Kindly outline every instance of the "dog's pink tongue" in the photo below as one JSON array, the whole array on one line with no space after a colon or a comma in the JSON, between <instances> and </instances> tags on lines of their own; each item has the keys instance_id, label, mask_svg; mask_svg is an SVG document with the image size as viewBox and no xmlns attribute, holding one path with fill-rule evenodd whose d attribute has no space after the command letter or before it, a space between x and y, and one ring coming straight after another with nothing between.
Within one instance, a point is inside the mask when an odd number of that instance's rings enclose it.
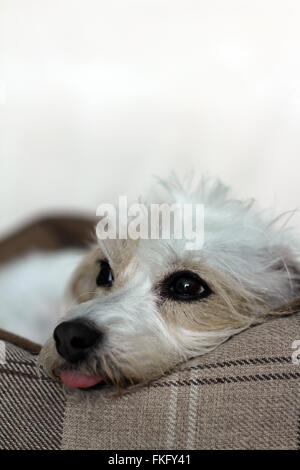
<instances>
[{"instance_id":1,"label":"dog's pink tongue","mask_svg":"<svg viewBox=\"0 0 300 470\"><path fill-rule=\"evenodd\" d=\"M65 370L60 372L60 377L63 383L69 387L74 388L88 388L95 385L100 382L103 381L103 378L96 376L84 374L77 371L69 371Z\"/></svg>"}]
</instances>

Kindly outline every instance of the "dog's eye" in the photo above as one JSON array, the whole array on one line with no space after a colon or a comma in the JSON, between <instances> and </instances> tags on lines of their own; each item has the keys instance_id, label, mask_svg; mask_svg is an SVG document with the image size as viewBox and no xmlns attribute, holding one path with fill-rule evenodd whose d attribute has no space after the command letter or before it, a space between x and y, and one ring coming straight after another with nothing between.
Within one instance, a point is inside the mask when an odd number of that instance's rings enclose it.
<instances>
[{"instance_id":1,"label":"dog's eye","mask_svg":"<svg viewBox=\"0 0 300 470\"><path fill-rule=\"evenodd\" d=\"M100 261L100 271L96 279L96 283L98 286L107 287L111 287L114 280L114 277L112 271L108 262L106 261Z\"/></svg>"},{"instance_id":2,"label":"dog's eye","mask_svg":"<svg viewBox=\"0 0 300 470\"><path fill-rule=\"evenodd\" d=\"M162 293L163 295L176 300L189 301L201 299L206 297L212 293L211 289L209 287L203 279L202 279L196 274L190 271L182 271L173 274L164 281Z\"/></svg>"}]
</instances>

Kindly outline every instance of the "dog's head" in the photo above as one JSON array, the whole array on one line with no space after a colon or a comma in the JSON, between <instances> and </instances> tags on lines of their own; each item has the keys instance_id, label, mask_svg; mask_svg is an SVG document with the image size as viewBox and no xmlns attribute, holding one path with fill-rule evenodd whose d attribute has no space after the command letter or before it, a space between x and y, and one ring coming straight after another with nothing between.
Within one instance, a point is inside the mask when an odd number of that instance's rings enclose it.
<instances>
[{"instance_id":1,"label":"dog's head","mask_svg":"<svg viewBox=\"0 0 300 470\"><path fill-rule=\"evenodd\" d=\"M286 230L276 228L276 222L255 208L255 203L230 199L228 189L219 182L202 181L195 191L189 193L176 182L170 183L163 202L183 201L204 204L204 244L202 250L186 250L184 239L137 239L110 239L99 241L91 249L76 271L67 292L68 304L67 312L42 350L41 359L45 369L51 375L59 376L66 385L77 388L89 388L101 382L111 383L120 389L139 383L145 383L159 376L179 363L195 356L208 352L235 334L256 323L262 322L271 316L290 313L299 309L299 303L291 303L300 296L300 270L294 241Z\"/></svg>"}]
</instances>

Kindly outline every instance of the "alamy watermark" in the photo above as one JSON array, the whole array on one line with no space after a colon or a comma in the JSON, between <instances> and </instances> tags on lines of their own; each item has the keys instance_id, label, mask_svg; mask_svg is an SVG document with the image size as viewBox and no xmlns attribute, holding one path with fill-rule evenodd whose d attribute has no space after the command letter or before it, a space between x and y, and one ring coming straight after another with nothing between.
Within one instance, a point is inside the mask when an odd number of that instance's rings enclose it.
<instances>
[{"instance_id":1,"label":"alamy watermark","mask_svg":"<svg viewBox=\"0 0 300 470\"><path fill-rule=\"evenodd\" d=\"M292 344L292 349L296 350L292 353L292 363L296 365L300 365L300 340L294 340Z\"/></svg>"},{"instance_id":2,"label":"alamy watermark","mask_svg":"<svg viewBox=\"0 0 300 470\"><path fill-rule=\"evenodd\" d=\"M177 203L171 204L164 203L146 205L141 203L137 203L128 205L127 196L119 196L118 206L108 203L101 204L97 208L96 214L100 219L96 228L96 234L99 239L125 239L129 238L134 240L141 239L185 240L185 250L202 250L204 242L204 204L181 204Z\"/></svg>"}]
</instances>

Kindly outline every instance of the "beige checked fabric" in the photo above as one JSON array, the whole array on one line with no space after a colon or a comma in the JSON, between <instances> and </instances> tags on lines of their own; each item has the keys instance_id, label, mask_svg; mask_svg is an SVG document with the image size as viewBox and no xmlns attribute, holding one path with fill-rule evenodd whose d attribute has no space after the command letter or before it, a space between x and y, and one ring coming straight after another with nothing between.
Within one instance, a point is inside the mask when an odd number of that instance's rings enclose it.
<instances>
[{"instance_id":1,"label":"beige checked fabric","mask_svg":"<svg viewBox=\"0 0 300 470\"><path fill-rule=\"evenodd\" d=\"M112 450L131 449L169 450L218 449L300 449L300 365L298 360L292 361L293 343L300 339L300 314L276 319L250 329L232 338L214 351L183 364L171 373L131 393L116 397L109 388L96 391L64 393L59 382L53 381L36 369L36 356L2 338L0 342L0 449L100 449Z\"/></svg>"}]
</instances>

